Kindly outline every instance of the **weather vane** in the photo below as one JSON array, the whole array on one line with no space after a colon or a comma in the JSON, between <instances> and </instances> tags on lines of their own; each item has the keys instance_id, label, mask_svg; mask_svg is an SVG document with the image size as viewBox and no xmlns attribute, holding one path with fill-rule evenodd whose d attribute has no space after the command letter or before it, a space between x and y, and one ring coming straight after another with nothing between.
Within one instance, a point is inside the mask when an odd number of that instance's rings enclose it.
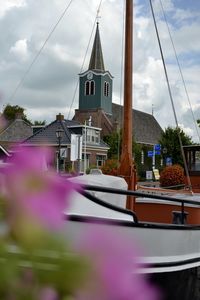
<instances>
[{"instance_id":1,"label":"weather vane","mask_svg":"<svg viewBox=\"0 0 200 300\"><path fill-rule=\"evenodd\" d=\"M100 12L100 8L98 8L97 13L96 20L97 18L97 25L99 22L100 17L101 19Z\"/></svg>"}]
</instances>

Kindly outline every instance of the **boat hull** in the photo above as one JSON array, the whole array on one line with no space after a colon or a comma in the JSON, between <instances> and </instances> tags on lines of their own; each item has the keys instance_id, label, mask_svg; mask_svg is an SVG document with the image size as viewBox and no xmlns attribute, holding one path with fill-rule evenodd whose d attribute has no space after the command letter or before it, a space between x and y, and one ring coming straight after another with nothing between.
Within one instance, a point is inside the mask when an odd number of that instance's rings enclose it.
<instances>
[{"instance_id":1,"label":"boat hull","mask_svg":"<svg viewBox=\"0 0 200 300\"><path fill-rule=\"evenodd\" d=\"M172 272L166 273L152 274L150 278L151 282L160 289L162 296L162 300L199 300L200 298L200 269L199 267L197 268L193 268L181 271Z\"/></svg>"}]
</instances>

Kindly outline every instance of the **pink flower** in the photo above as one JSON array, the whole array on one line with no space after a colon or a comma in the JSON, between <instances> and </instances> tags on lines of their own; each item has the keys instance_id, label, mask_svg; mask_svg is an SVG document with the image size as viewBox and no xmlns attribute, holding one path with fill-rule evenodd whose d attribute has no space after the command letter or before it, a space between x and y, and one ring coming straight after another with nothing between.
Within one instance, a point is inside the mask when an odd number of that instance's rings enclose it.
<instances>
[{"instance_id":1,"label":"pink flower","mask_svg":"<svg viewBox=\"0 0 200 300\"><path fill-rule=\"evenodd\" d=\"M135 300L154 300L158 299L158 294L155 288L150 285L144 275L138 273L139 268L138 265L138 252L135 246L129 242L126 238L117 233L109 232L106 227L104 231L99 229L95 225L91 225L93 229L89 232L87 232L86 236L82 236L82 240L79 246L80 251L88 256L92 262L93 272L91 278L88 279L89 285L78 293L77 299L80 300Z\"/></svg>"},{"instance_id":2,"label":"pink flower","mask_svg":"<svg viewBox=\"0 0 200 300\"><path fill-rule=\"evenodd\" d=\"M29 216L33 218L38 222L50 229L59 229L63 223L63 211L69 206L68 195L74 190L75 184L68 181L60 176L54 171L43 171L44 159L49 163L50 163L52 156L50 151L46 149L32 148L18 147L15 151L14 155L8 160L9 165L4 169L5 181L5 188L10 210L10 220L13 226L17 218L19 220L20 216Z\"/></svg>"},{"instance_id":3,"label":"pink flower","mask_svg":"<svg viewBox=\"0 0 200 300\"><path fill-rule=\"evenodd\" d=\"M38 300L58 300L58 296L56 292L53 288L49 287L46 287L42 289L40 293L39 298Z\"/></svg>"}]
</instances>

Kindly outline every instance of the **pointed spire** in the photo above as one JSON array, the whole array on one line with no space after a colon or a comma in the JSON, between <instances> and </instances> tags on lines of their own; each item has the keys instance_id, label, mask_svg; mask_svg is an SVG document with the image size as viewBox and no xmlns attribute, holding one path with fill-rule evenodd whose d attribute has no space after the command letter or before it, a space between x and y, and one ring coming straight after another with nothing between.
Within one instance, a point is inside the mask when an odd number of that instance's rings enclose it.
<instances>
[{"instance_id":1,"label":"pointed spire","mask_svg":"<svg viewBox=\"0 0 200 300\"><path fill-rule=\"evenodd\" d=\"M104 64L103 55L102 50L100 37L99 30L99 23L97 22L96 32L93 46L90 61L89 66L89 70L94 70L105 71Z\"/></svg>"}]
</instances>

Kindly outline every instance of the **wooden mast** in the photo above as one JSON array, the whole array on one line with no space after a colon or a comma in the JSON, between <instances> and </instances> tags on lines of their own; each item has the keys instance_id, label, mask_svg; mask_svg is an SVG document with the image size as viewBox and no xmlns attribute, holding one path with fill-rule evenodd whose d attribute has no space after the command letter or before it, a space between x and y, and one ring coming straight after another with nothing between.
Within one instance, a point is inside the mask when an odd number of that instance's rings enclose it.
<instances>
[{"instance_id":1,"label":"wooden mast","mask_svg":"<svg viewBox=\"0 0 200 300\"><path fill-rule=\"evenodd\" d=\"M132 119L132 79L133 67L132 69L133 63L133 30L133 0L126 0L126 6L125 29L125 49L124 72L124 113L123 120L122 143L122 151L119 170L119 175L123 176L128 184L128 190L135 190L136 182L136 173L134 164L133 160L132 147L132 130L133 126ZM134 197L127 197L127 201L126 206L129 209L134 210Z\"/></svg>"}]
</instances>

